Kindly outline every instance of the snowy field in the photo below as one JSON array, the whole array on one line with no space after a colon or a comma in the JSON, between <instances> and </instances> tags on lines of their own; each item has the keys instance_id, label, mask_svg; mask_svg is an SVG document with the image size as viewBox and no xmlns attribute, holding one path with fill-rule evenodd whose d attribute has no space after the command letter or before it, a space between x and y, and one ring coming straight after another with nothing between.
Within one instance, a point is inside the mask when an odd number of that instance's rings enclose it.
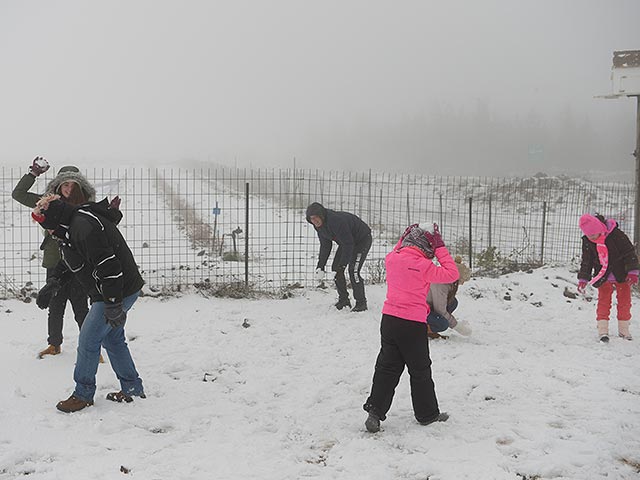
<instances>
[{"instance_id":1,"label":"snowy field","mask_svg":"<svg viewBox=\"0 0 640 480\"><path fill-rule=\"evenodd\" d=\"M613 337L609 345L596 342L593 299L564 297L565 287L575 293L574 274L566 268L545 268L529 273L515 273L496 279L473 279L460 288L458 318L468 320L475 331L468 339L452 333L449 339L429 342L440 408L451 415L449 422L422 427L413 419L406 371L402 378L392 408L379 434L368 434L363 425L366 415L361 407L368 394L379 343L379 321L385 286L368 287L370 311L359 314L332 309L334 290L299 290L288 300L230 300L187 295L173 299L141 298L130 314L125 330L148 396L131 404L113 404L103 397L119 387L109 364L100 365L95 405L75 414L58 413L54 405L71 394L77 330L68 312L62 355L38 360L35 353L46 345L46 315L34 305L12 300L0 301L0 309L5 339L1 350L0 479L75 479L382 479L441 480L478 479L632 479L640 477L640 328L635 321L630 328L637 338L631 342ZM638 298L634 297L633 316L638 319Z\"/></svg>"}]
</instances>

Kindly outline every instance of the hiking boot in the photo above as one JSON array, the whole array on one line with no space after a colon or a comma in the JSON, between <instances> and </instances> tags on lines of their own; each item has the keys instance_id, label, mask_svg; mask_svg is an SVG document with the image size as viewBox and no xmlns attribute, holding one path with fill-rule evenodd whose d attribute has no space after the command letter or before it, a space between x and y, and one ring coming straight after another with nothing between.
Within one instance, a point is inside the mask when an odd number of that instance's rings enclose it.
<instances>
[{"instance_id":1,"label":"hiking boot","mask_svg":"<svg viewBox=\"0 0 640 480\"><path fill-rule=\"evenodd\" d=\"M366 311L367 309L367 303L365 302L356 302L356 305L350 310L353 312L359 312Z\"/></svg>"},{"instance_id":2,"label":"hiking boot","mask_svg":"<svg viewBox=\"0 0 640 480\"><path fill-rule=\"evenodd\" d=\"M377 414L373 412L369 412L368 418L367 418L365 422L365 426L368 432L373 433L377 433L380 429L380 419Z\"/></svg>"},{"instance_id":3,"label":"hiking boot","mask_svg":"<svg viewBox=\"0 0 640 480\"><path fill-rule=\"evenodd\" d=\"M126 403L130 403L134 400L132 396L127 395L121 391L116 392L112 392L107 394L106 399L112 401L120 403L124 402ZM139 397L144 399L146 397L143 392Z\"/></svg>"},{"instance_id":4,"label":"hiking boot","mask_svg":"<svg viewBox=\"0 0 640 480\"><path fill-rule=\"evenodd\" d=\"M41 359L45 357L43 356L50 355L57 355L61 353L61 348L60 346L48 345L48 347L38 353L38 358Z\"/></svg>"},{"instance_id":5,"label":"hiking boot","mask_svg":"<svg viewBox=\"0 0 640 480\"><path fill-rule=\"evenodd\" d=\"M428 324L427 327L427 337L430 339L446 339L449 337L440 334L431 330L431 328Z\"/></svg>"},{"instance_id":6,"label":"hiking boot","mask_svg":"<svg viewBox=\"0 0 640 480\"><path fill-rule=\"evenodd\" d=\"M85 401L78 398L72 395L66 400L60 401L56 406L57 409L63 412L68 413L72 413L83 409L86 407L93 405L93 401Z\"/></svg>"},{"instance_id":7,"label":"hiking boot","mask_svg":"<svg viewBox=\"0 0 640 480\"><path fill-rule=\"evenodd\" d=\"M346 307L351 307L351 303L349 299L348 298L346 299L339 299L337 303L335 303L335 307L339 310L341 310Z\"/></svg>"},{"instance_id":8,"label":"hiking boot","mask_svg":"<svg viewBox=\"0 0 640 480\"><path fill-rule=\"evenodd\" d=\"M423 420L417 419L420 424L424 426L431 424L435 422L444 422L448 420L449 416L446 412L441 412L436 416L432 418L427 420Z\"/></svg>"},{"instance_id":9,"label":"hiking boot","mask_svg":"<svg viewBox=\"0 0 640 480\"><path fill-rule=\"evenodd\" d=\"M445 340L449 338L448 336L439 334L440 333L434 332L429 332L428 331L427 336L429 339L440 339Z\"/></svg>"}]
</instances>

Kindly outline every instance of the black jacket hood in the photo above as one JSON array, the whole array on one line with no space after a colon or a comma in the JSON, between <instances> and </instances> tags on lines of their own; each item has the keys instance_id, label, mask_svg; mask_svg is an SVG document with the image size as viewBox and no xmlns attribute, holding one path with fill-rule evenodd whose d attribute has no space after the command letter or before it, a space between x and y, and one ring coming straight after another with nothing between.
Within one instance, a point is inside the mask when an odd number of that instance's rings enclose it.
<instances>
[{"instance_id":1,"label":"black jacket hood","mask_svg":"<svg viewBox=\"0 0 640 480\"><path fill-rule=\"evenodd\" d=\"M327 210L324 206L317 202L314 202L307 207L306 212L306 218L307 222L312 223L310 219L311 216L319 216L325 224L327 215Z\"/></svg>"}]
</instances>

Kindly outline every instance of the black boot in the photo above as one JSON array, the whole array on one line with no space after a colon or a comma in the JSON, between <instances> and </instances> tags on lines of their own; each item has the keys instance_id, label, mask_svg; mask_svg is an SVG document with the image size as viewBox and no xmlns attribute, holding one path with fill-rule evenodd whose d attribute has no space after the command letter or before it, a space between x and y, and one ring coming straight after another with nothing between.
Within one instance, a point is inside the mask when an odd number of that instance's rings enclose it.
<instances>
[{"instance_id":1,"label":"black boot","mask_svg":"<svg viewBox=\"0 0 640 480\"><path fill-rule=\"evenodd\" d=\"M349 299L350 298L342 298L344 299L339 299L337 303L335 303L335 307L339 310L341 310L346 307L351 307L351 303Z\"/></svg>"},{"instance_id":2,"label":"black boot","mask_svg":"<svg viewBox=\"0 0 640 480\"><path fill-rule=\"evenodd\" d=\"M378 415L374 412L370 410L368 417L365 422L365 426L367 430L371 433L375 433L379 431L380 429L380 419Z\"/></svg>"},{"instance_id":3,"label":"black boot","mask_svg":"<svg viewBox=\"0 0 640 480\"><path fill-rule=\"evenodd\" d=\"M357 278L353 278L351 283L353 291L353 297L355 300L355 306L353 311L363 311L367 310L367 299L366 301L364 282L362 278L357 273Z\"/></svg>"},{"instance_id":4,"label":"black boot","mask_svg":"<svg viewBox=\"0 0 640 480\"><path fill-rule=\"evenodd\" d=\"M338 295L338 302L335 304L336 308L341 309L347 306L351 306L349 299L349 293L347 289L347 285L346 280L344 273L344 267L340 267L335 273L334 281Z\"/></svg>"},{"instance_id":5,"label":"black boot","mask_svg":"<svg viewBox=\"0 0 640 480\"><path fill-rule=\"evenodd\" d=\"M364 302L356 302L355 306L353 307L351 311L354 312L359 312L366 311L367 309L367 305L366 301Z\"/></svg>"},{"instance_id":6,"label":"black boot","mask_svg":"<svg viewBox=\"0 0 640 480\"><path fill-rule=\"evenodd\" d=\"M380 422L387 418L383 415L379 415L378 410L368 402L363 405L363 409L368 412L368 416L365 422L365 426L367 430L371 433L377 433L380 429Z\"/></svg>"},{"instance_id":7,"label":"black boot","mask_svg":"<svg viewBox=\"0 0 640 480\"><path fill-rule=\"evenodd\" d=\"M417 419L420 424L424 426L437 422L444 422L448 420L449 416L446 412L441 412L436 416L429 419L425 419L423 420L415 418Z\"/></svg>"}]
</instances>

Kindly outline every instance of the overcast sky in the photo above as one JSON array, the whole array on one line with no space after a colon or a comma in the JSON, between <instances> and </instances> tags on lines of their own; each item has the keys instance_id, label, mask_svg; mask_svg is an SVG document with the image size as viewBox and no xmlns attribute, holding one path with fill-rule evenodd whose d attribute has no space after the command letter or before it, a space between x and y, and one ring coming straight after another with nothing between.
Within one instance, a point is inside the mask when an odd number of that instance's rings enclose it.
<instances>
[{"instance_id":1,"label":"overcast sky","mask_svg":"<svg viewBox=\"0 0 640 480\"><path fill-rule=\"evenodd\" d=\"M612 51L640 49L639 0L408 0L317 0L59 1L3 0L0 4L0 160L4 165L27 163L38 153L56 164L107 165L160 162L164 165L187 166L199 161L262 166L297 166L314 168L398 170L450 174L505 174L604 168L632 171L634 164L636 99L606 100L593 98L611 91Z\"/></svg>"}]
</instances>

